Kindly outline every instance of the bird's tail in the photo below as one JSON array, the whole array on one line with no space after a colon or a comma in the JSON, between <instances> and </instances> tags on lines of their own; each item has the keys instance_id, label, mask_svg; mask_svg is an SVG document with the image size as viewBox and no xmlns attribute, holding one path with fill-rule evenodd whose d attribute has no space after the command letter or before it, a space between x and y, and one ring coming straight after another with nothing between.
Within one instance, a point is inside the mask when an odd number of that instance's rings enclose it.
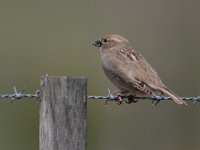
<instances>
[{"instance_id":1,"label":"bird's tail","mask_svg":"<svg viewBox=\"0 0 200 150\"><path fill-rule=\"evenodd\" d=\"M160 87L159 90L170 97L178 104L183 104L187 105L187 103L183 100L178 97L175 93L166 87Z\"/></svg>"}]
</instances>

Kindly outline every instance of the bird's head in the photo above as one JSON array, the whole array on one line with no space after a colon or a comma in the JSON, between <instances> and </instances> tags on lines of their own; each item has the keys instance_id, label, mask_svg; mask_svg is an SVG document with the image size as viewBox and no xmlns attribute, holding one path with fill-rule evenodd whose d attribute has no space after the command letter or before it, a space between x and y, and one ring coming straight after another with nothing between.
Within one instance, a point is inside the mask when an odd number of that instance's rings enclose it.
<instances>
[{"instance_id":1,"label":"bird's head","mask_svg":"<svg viewBox=\"0 0 200 150\"><path fill-rule=\"evenodd\" d=\"M130 42L129 41L123 37L119 35L113 34L109 35L107 35L94 42L93 45L102 49L102 50L111 48L119 45L123 43L125 44Z\"/></svg>"}]
</instances>

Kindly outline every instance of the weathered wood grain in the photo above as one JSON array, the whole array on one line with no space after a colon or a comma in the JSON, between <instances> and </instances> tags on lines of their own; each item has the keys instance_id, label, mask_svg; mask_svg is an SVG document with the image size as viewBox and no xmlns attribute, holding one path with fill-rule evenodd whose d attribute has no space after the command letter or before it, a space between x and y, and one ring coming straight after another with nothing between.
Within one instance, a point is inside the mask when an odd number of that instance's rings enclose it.
<instances>
[{"instance_id":1,"label":"weathered wood grain","mask_svg":"<svg viewBox=\"0 0 200 150\"><path fill-rule=\"evenodd\" d=\"M87 83L86 78L82 77L61 77L45 76L41 81L41 87L40 100L41 98L39 116L40 114L39 137L39 144L40 150L86 150L86 122L87 104L86 100L87 94L86 89Z\"/></svg>"}]
</instances>

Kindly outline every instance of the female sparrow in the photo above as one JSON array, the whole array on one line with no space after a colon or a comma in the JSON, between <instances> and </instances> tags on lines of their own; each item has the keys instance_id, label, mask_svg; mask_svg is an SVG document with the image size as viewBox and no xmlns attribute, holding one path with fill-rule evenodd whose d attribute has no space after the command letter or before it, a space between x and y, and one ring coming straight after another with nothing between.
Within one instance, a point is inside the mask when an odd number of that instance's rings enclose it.
<instances>
[{"instance_id":1,"label":"female sparrow","mask_svg":"<svg viewBox=\"0 0 200 150\"><path fill-rule=\"evenodd\" d=\"M105 73L108 78L114 85L118 87L120 91L118 91L118 96L142 96L146 95L150 96L154 96L158 93L165 94L172 98L177 104L183 104L187 105L187 103L181 99L172 91L165 86L155 71L142 55L137 51L133 48L129 41L123 37L119 35L112 34L108 35L93 43L95 46L100 48L102 64L103 69Z\"/></svg>"}]
</instances>

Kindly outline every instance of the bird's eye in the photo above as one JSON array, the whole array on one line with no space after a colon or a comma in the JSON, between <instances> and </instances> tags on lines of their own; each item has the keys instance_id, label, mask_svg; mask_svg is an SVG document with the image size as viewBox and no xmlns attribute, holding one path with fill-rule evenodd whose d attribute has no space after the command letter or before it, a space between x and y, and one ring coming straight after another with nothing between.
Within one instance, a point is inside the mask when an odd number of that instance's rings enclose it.
<instances>
[{"instance_id":1,"label":"bird's eye","mask_svg":"<svg viewBox=\"0 0 200 150\"><path fill-rule=\"evenodd\" d=\"M107 41L107 39L103 39L103 42L106 43Z\"/></svg>"}]
</instances>

